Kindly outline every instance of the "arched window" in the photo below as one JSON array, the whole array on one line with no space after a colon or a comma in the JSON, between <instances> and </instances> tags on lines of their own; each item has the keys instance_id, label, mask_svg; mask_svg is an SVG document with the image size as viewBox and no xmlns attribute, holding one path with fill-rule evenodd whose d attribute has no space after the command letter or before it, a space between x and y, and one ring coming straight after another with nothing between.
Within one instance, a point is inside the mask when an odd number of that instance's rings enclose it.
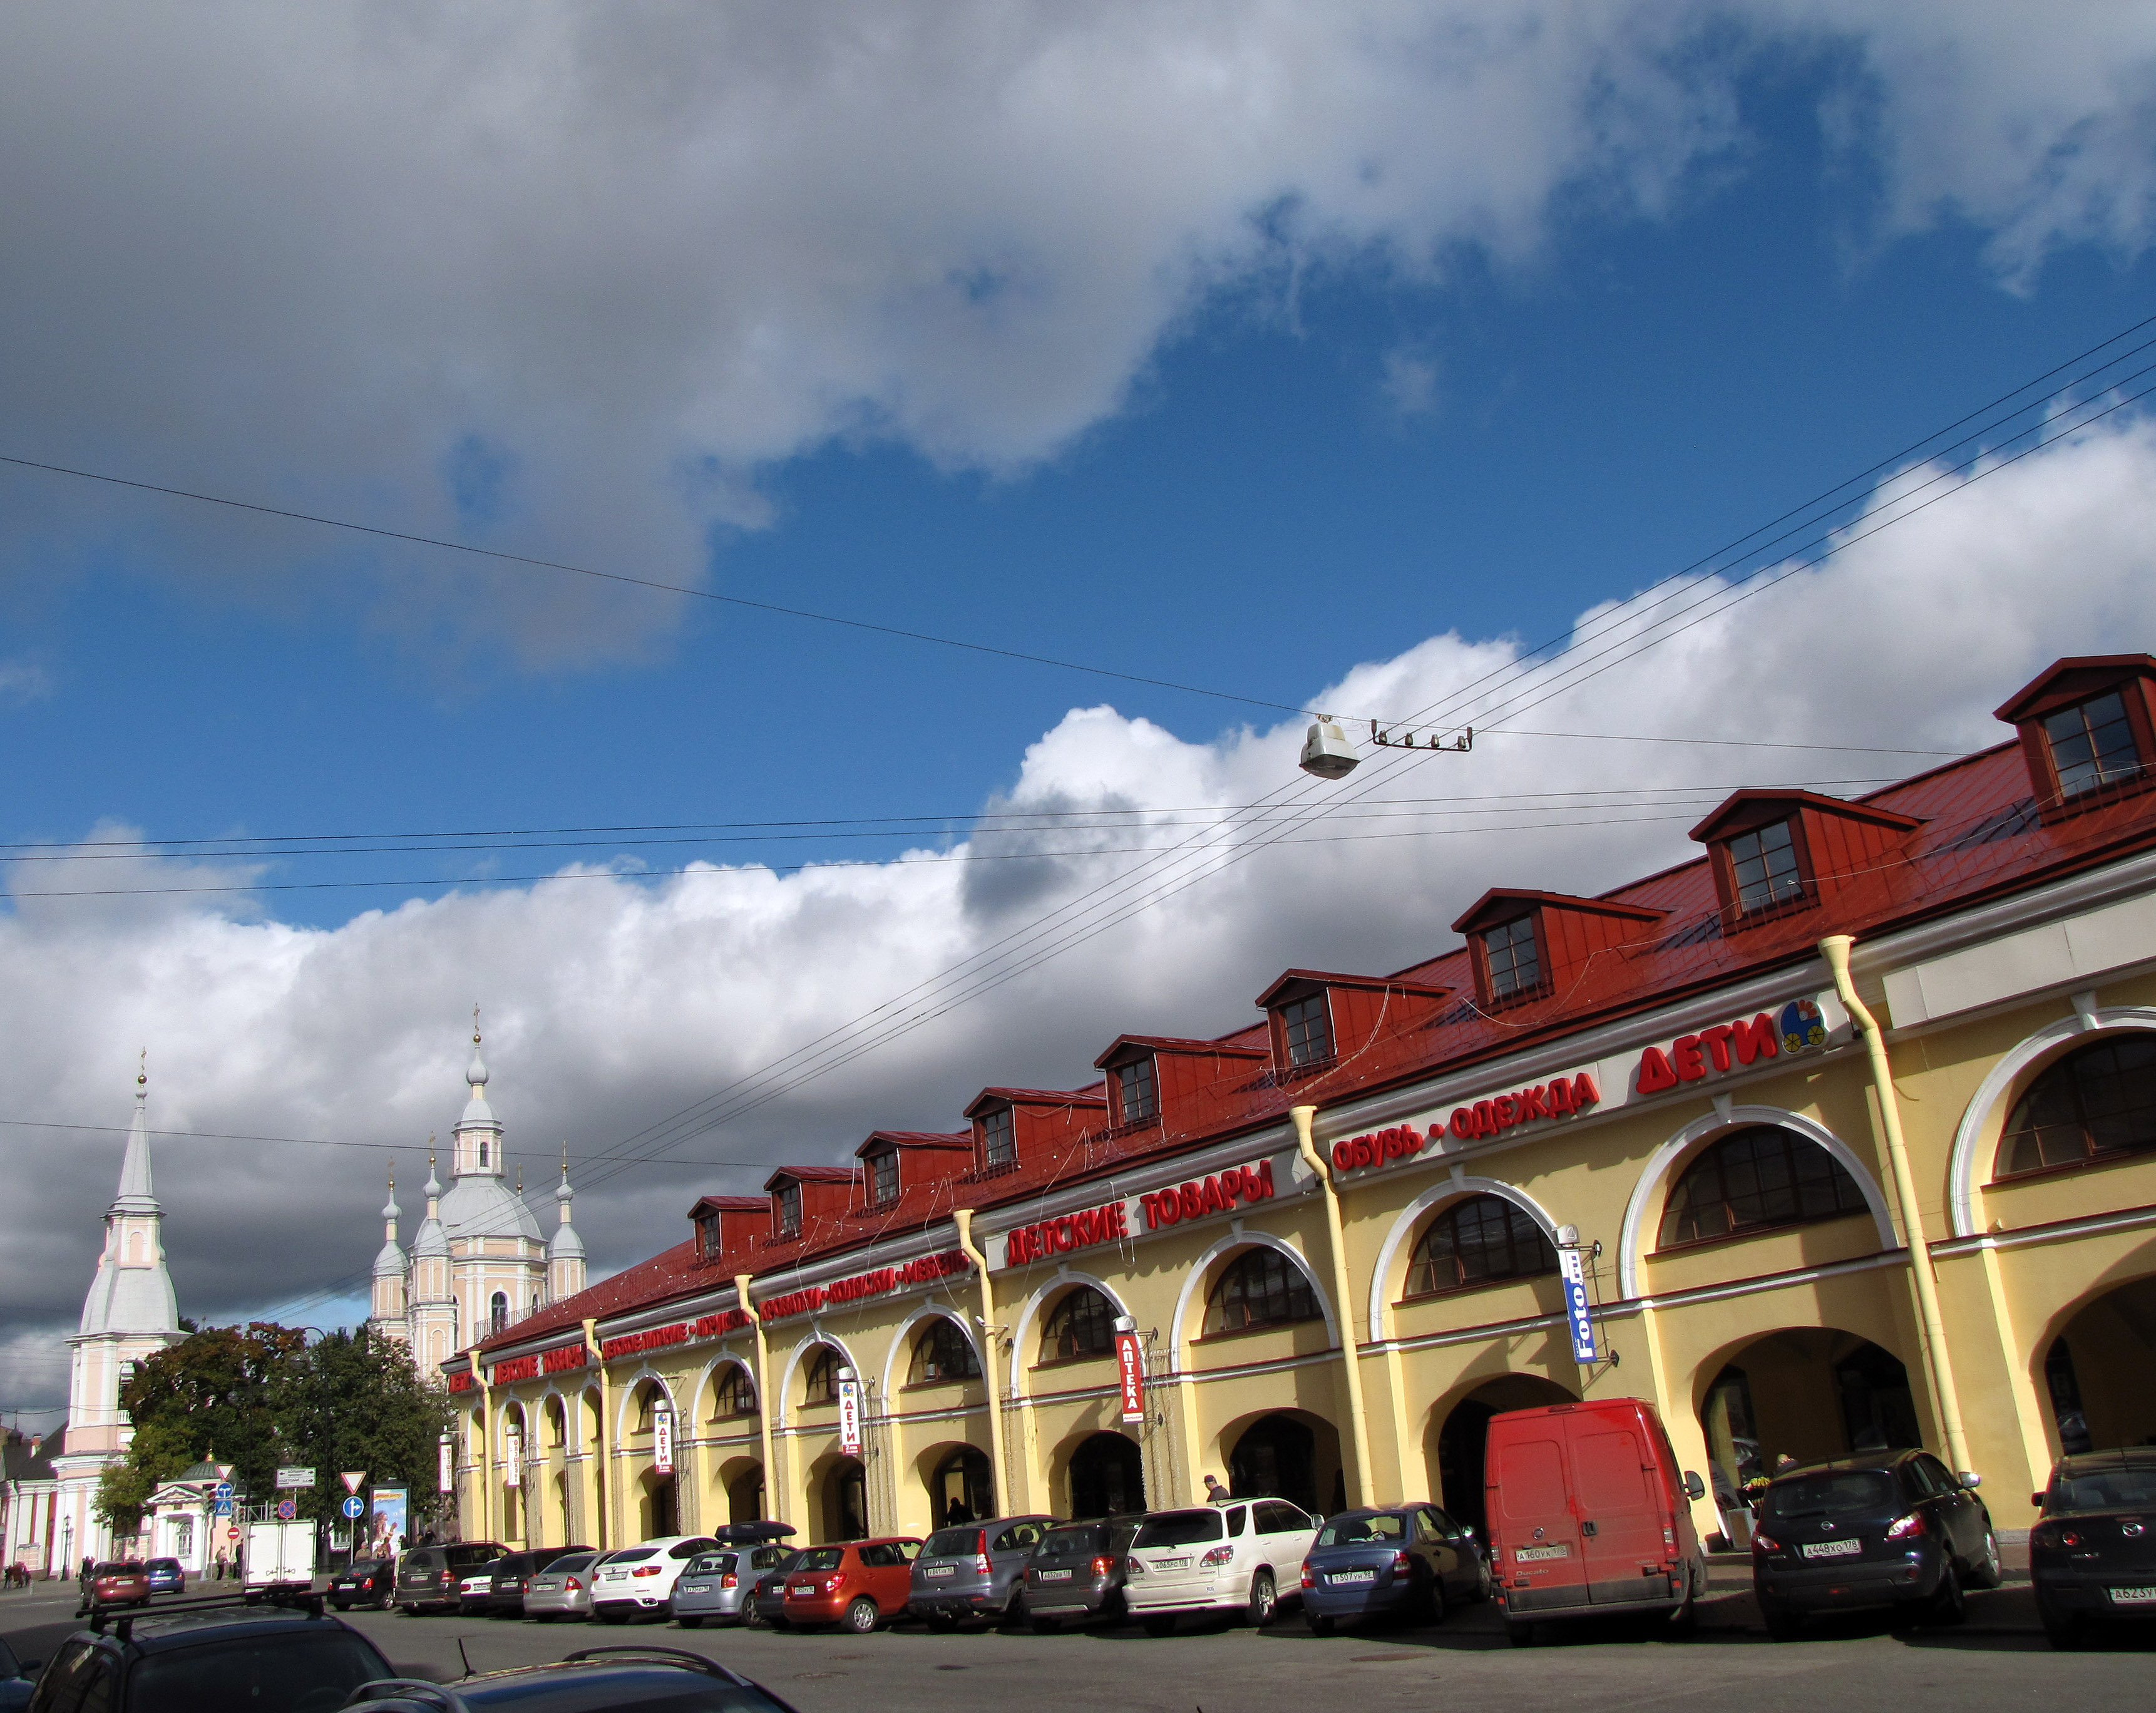
<instances>
[{"instance_id":1,"label":"arched window","mask_svg":"<svg viewBox=\"0 0 2156 1713\"><path fill-rule=\"evenodd\" d=\"M1280 1252L1267 1246L1246 1250L1229 1264L1209 1294L1204 1324L1206 1333L1229 1332L1317 1319L1320 1314L1308 1280L1298 1267Z\"/></svg>"},{"instance_id":2,"label":"arched window","mask_svg":"<svg viewBox=\"0 0 2156 1713\"><path fill-rule=\"evenodd\" d=\"M1996 1157L1995 1173L2000 1176L2076 1165L2156 1145L2156 1036L2144 1031L2101 1040L2060 1058L2037 1078L2011 1110Z\"/></svg>"},{"instance_id":3,"label":"arched window","mask_svg":"<svg viewBox=\"0 0 2156 1713\"><path fill-rule=\"evenodd\" d=\"M1043 1335L1040 1359L1044 1363L1106 1355L1113 1349L1115 1308L1097 1289L1081 1285L1064 1295L1050 1314Z\"/></svg>"},{"instance_id":4,"label":"arched window","mask_svg":"<svg viewBox=\"0 0 2156 1713\"><path fill-rule=\"evenodd\" d=\"M755 1415L757 1412L757 1402L753 1381L747 1370L737 1363L728 1366L715 1388L713 1420Z\"/></svg>"},{"instance_id":5,"label":"arched window","mask_svg":"<svg viewBox=\"0 0 2156 1713\"><path fill-rule=\"evenodd\" d=\"M508 1300L505 1293L496 1292L492 1295L490 1305L490 1317L491 1332L498 1334L505 1330L508 1323Z\"/></svg>"},{"instance_id":6,"label":"arched window","mask_svg":"<svg viewBox=\"0 0 2156 1713\"><path fill-rule=\"evenodd\" d=\"M478 1164L482 1169L489 1165L489 1143L482 1139L478 1145Z\"/></svg>"},{"instance_id":7,"label":"arched window","mask_svg":"<svg viewBox=\"0 0 2156 1713\"><path fill-rule=\"evenodd\" d=\"M1498 1280L1536 1276L1555 1272L1558 1263L1554 1247L1538 1224L1522 1208L1497 1195L1485 1193L1469 1196L1445 1210L1428 1227L1413 1250L1406 1282L1406 1294L1411 1297L1468 1288Z\"/></svg>"},{"instance_id":8,"label":"arched window","mask_svg":"<svg viewBox=\"0 0 2156 1713\"><path fill-rule=\"evenodd\" d=\"M639 1434L651 1433L654 1428L654 1416L657 1410L667 1407L666 1394L656 1382L647 1381L639 1387L635 1398L637 1411L635 1425L632 1431Z\"/></svg>"},{"instance_id":9,"label":"arched window","mask_svg":"<svg viewBox=\"0 0 2156 1713\"><path fill-rule=\"evenodd\" d=\"M940 1317L930 1322L914 1342L909 1383L916 1385L936 1383L978 1376L981 1371L978 1355L961 1328L952 1319Z\"/></svg>"},{"instance_id":10,"label":"arched window","mask_svg":"<svg viewBox=\"0 0 2156 1713\"><path fill-rule=\"evenodd\" d=\"M1866 1205L1854 1180L1834 1157L1817 1144L1786 1129L1768 1125L1738 1130L1710 1145L1691 1162L1670 1194L1660 1228L1659 1245L1665 1247L1863 1212Z\"/></svg>"},{"instance_id":11,"label":"arched window","mask_svg":"<svg viewBox=\"0 0 2156 1713\"><path fill-rule=\"evenodd\" d=\"M833 1345L819 1345L810 1361L804 1385L803 1404L834 1403L837 1401L838 1369L845 1365L839 1353Z\"/></svg>"}]
</instances>

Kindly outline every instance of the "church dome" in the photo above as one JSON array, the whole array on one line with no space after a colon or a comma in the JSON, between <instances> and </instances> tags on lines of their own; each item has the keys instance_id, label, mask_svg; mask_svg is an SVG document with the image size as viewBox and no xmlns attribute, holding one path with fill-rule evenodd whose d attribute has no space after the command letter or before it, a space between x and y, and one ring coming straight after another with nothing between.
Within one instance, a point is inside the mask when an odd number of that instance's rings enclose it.
<instances>
[{"instance_id":1,"label":"church dome","mask_svg":"<svg viewBox=\"0 0 2156 1713\"><path fill-rule=\"evenodd\" d=\"M192 1484L214 1484L224 1479L223 1473L215 1463L205 1459L192 1465L175 1479L180 1483Z\"/></svg>"}]
</instances>

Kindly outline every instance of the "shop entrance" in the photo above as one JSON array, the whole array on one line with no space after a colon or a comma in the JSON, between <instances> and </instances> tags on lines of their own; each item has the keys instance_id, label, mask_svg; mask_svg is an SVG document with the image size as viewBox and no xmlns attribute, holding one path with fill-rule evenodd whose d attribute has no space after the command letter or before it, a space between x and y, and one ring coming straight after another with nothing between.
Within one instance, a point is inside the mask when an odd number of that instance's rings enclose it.
<instances>
[{"instance_id":1,"label":"shop entrance","mask_svg":"<svg viewBox=\"0 0 2156 1713\"><path fill-rule=\"evenodd\" d=\"M1073 1453L1070 1463L1070 1518L1080 1520L1142 1510L1146 1508L1142 1458L1138 1446L1124 1434L1104 1431L1090 1435Z\"/></svg>"},{"instance_id":2,"label":"shop entrance","mask_svg":"<svg viewBox=\"0 0 2156 1713\"><path fill-rule=\"evenodd\" d=\"M645 1489L639 1507L644 1539L667 1537L679 1533L677 1498L675 1479L672 1475L645 1477Z\"/></svg>"},{"instance_id":3,"label":"shop entrance","mask_svg":"<svg viewBox=\"0 0 2156 1713\"><path fill-rule=\"evenodd\" d=\"M2156 1389L2148 1377L2156 1371L2156 1275L2115 1287L2075 1311L2042 1355L2041 1380L2062 1454L2156 1443Z\"/></svg>"},{"instance_id":4,"label":"shop entrance","mask_svg":"<svg viewBox=\"0 0 2156 1713\"><path fill-rule=\"evenodd\" d=\"M865 1539L868 1534L865 1466L858 1460L844 1457L833 1461L821 1480L823 1525L820 1540L827 1543Z\"/></svg>"},{"instance_id":5,"label":"shop entrance","mask_svg":"<svg viewBox=\"0 0 2156 1713\"><path fill-rule=\"evenodd\" d=\"M1507 1374L1480 1385L1454 1405L1438 1429L1435 1458L1440 1505L1455 1520L1473 1526L1486 1536L1484 1493L1486 1438L1488 1422L1494 1413L1576 1402L1574 1394L1551 1381L1533 1375Z\"/></svg>"},{"instance_id":6,"label":"shop entrance","mask_svg":"<svg viewBox=\"0 0 2156 1713\"><path fill-rule=\"evenodd\" d=\"M965 1445L952 1449L937 1463L928 1482L933 1526L940 1527L985 1520L994 1515L992 1469L988 1458L975 1446Z\"/></svg>"},{"instance_id":7,"label":"shop entrance","mask_svg":"<svg viewBox=\"0 0 2156 1713\"><path fill-rule=\"evenodd\" d=\"M1228 1457L1229 1489L1236 1497L1279 1496L1313 1514L1322 1515L1321 1504L1333 1510L1345 1508L1344 1476L1339 1464L1337 1442L1328 1426L1322 1438L1311 1424L1295 1415L1278 1412L1259 1417L1236 1438Z\"/></svg>"},{"instance_id":8,"label":"shop entrance","mask_svg":"<svg viewBox=\"0 0 2156 1713\"><path fill-rule=\"evenodd\" d=\"M761 1520L765 1517L763 1473L760 1465L752 1465L735 1476L728 1482L726 1489L730 1523L741 1523Z\"/></svg>"}]
</instances>

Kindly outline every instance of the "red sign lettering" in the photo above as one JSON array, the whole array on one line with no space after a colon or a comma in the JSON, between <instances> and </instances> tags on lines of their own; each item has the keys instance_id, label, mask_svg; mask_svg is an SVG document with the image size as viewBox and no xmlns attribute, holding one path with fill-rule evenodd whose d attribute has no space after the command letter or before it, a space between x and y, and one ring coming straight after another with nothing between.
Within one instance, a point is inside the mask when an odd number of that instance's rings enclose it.
<instances>
[{"instance_id":1,"label":"red sign lettering","mask_svg":"<svg viewBox=\"0 0 2156 1713\"><path fill-rule=\"evenodd\" d=\"M835 1282L828 1287L814 1286L770 1299L757 1305L757 1316L767 1322L817 1310L828 1303L847 1303L965 1272L972 1264L963 1250L951 1250L924 1256L900 1267L882 1268Z\"/></svg>"},{"instance_id":2,"label":"red sign lettering","mask_svg":"<svg viewBox=\"0 0 2156 1713\"><path fill-rule=\"evenodd\" d=\"M1127 1424L1142 1423L1145 1417L1143 1361L1139 1338L1136 1330L1119 1330L1116 1335L1122 1422Z\"/></svg>"},{"instance_id":3,"label":"red sign lettering","mask_svg":"<svg viewBox=\"0 0 2156 1713\"><path fill-rule=\"evenodd\" d=\"M1425 1145L1424 1137L1412 1126L1399 1126L1334 1143L1330 1153L1336 1170L1347 1170L1386 1164L1419 1154ZM1430 1139L1435 1141L1442 1133L1442 1126L1432 1126Z\"/></svg>"},{"instance_id":4,"label":"red sign lettering","mask_svg":"<svg viewBox=\"0 0 2156 1713\"><path fill-rule=\"evenodd\" d=\"M474 1376L469 1371L451 1373L447 1379L447 1389L452 1392L462 1392L472 1389L475 1384Z\"/></svg>"},{"instance_id":5,"label":"red sign lettering","mask_svg":"<svg viewBox=\"0 0 2156 1713\"><path fill-rule=\"evenodd\" d=\"M1139 1197L1149 1231L1200 1217L1209 1212L1229 1211L1238 1204L1271 1198L1276 1194L1271 1161L1267 1159L1253 1165L1234 1168L1198 1181L1187 1182Z\"/></svg>"},{"instance_id":6,"label":"red sign lettering","mask_svg":"<svg viewBox=\"0 0 2156 1713\"><path fill-rule=\"evenodd\" d=\"M1666 1052L1653 1045L1644 1050L1635 1076L1638 1092L1643 1095L1664 1092L1707 1077L1710 1067L1717 1073L1779 1056L1779 1027L1773 1016L1762 1011L1748 1022L1741 1020L1674 1039Z\"/></svg>"},{"instance_id":7,"label":"red sign lettering","mask_svg":"<svg viewBox=\"0 0 2156 1713\"><path fill-rule=\"evenodd\" d=\"M1464 1140L1492 1136L1520 1124L1564 1116L1584 1110L1601 1100L1599 1086L1592 1072L1582 1072L1571 1078L1559 1078L1529 1088L1455 1109L1445 1128L1453 1137ZM1440 1127L1432 1126L1433 1141Z\"/></svg>"},{"instance_id":8,"label":"red sign lettering","mask_svg":"<svg viewBox=\"0 0 2156 1713\"><path fill-rule=\"evenodd\" d=\"M1015 1265L1047 1258L1057 1253L1116 1241L1128 1235L1126 1203L1120 1200L1075 1213L1014 1229L1006 1237L1006 1265Z\"/></svg>"}]
</instances>

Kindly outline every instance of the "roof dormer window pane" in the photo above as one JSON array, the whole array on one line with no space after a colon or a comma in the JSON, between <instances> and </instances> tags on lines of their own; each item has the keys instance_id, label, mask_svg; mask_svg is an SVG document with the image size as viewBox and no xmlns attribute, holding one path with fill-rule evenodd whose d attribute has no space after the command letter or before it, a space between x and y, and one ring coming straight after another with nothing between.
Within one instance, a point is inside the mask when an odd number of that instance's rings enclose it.
<instances>
[{"instance_id":1,"label":"roof dormer window pane","mask_svg":"<svg viewBox=\"0 0 2156 1713\"><path fill-rule=\"evenodd\" d=\"M1803 895L1804 887L1788 820L1774 822L1732 838L1728 844L1739 909L1748 913Z\"/></svg>"},{"instance_id":2,"label":"roof dormer window pane","mask_svg":"<svg viewBox=\"0 0 2156 1713\"><path fill-rule=\"evenodd\" d=\"M900 1153L895 1147L871 1155L869 1161L872 1205L880 1206L896 1201L900 1192Z\"/></svg>"},{"instance_id":3,"label":"roof dormer window pane","mask_svg":"<svg viewBox=\"0 0 2156 1713\"><path fill-rule=\"evenodd\" d=\"M993 1167L1011 1165L1015 1160L1014 1124L1011 1108L1004 1107L990 1110L981 1120L985 1165Z\"/></svg>"},{"instance_id":4,"label":"roof dormer window pane","mask_svg":"<svg viewBox=\"0 0 2156 1713\"><path fill-rule=\"evenodd\" d=\"M1483 936L1491 997L1496 1001L1534 990L1542 980L1532 915L1526 915L1491 928Z\"/></svg>"},{"instance_id":5,"label":"roof dormer window pane","mask_svg":"<svg viewBox=\"0 0 2156 1713\"><path fill-rule=\"evenodd\" d=\"M2141 769L2123 696L2114 691L2047 716L2041 721L2063 799L2131 776Z\"/></svg>"},{"instance_id":6,"label":"roof dormer window pane","mask_svg":"<svg viewBox=\"0 0 2156 1713\"><path fill-rule=\"evenodd\" d=\"M1122 1121L1127 1124L1142 1121L1156 1116L1158 1109L1154 1060L1149 1056L1117 1067L1116 1073L1119 1087Z\"/></svg>"},{"instance_id":7,"label":"roof dormer window pane","mask_svg":"<svg viewBox=\"0 0 2156 1713\"><path fill-rule=\"evenodd\" d=\"M1322 992L1280 1006L1289 1065L1301 1066L1332 1057L1333 1047L1327 995Z\"/></svg>"},{"instance_id":8,"label":"roof dormer window pane","mask_svg":"<svg viewBox=\"0 0 2156 1713\"><path fill-rule=\"evenodd\" d=\"M802 1201L800 1184L790 1181L783 1184L774 1194L778 1237L791 1237L799 1235L802 1222Z\"/></svg>"}]
</instances>

